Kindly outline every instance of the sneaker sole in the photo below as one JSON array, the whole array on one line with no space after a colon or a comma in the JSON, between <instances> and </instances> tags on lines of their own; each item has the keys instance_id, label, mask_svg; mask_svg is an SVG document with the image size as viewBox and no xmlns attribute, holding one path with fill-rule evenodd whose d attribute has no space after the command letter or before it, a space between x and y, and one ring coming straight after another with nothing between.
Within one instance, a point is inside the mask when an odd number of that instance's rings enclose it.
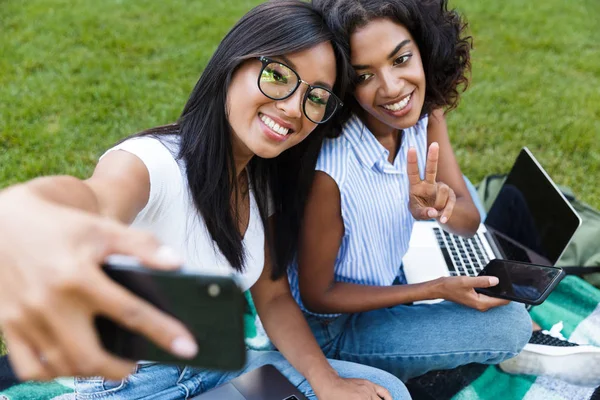
<instances>
[{"instance_id":1,"label":"sneaker sole","mask_svg":"<svg viewBox=\"0 0 600 400\"><path fill-rule=\"evenodd\" d=\"M514 358L504 361L499 366L506 373L547 376L559 379L575 385L596 387L600 385L600 348L592 346L561 347L527 344L522 352Z\"/></svg>"}]
</instances>

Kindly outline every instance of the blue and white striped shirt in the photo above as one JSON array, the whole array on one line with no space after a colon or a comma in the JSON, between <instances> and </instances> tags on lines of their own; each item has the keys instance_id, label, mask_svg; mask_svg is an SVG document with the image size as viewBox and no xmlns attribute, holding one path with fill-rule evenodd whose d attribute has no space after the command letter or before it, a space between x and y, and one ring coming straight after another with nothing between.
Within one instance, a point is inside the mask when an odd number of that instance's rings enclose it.
<instances>
[{"instance_id":1,"label":"blue and white striped shirt","mask_svg":"<svg viewBox=\"0 0 600 400\"><path fill-rule=\"evenodd\" d=\"M419 168L423 177L427 150L427 116L420 119L416 125L404 130L401 146L393 163L388 162L389 152L378 141L358 117L353 116L346 124L340 137L325 140L318 159L316 169L327 173L336 183L339 189L341 198L341 210L344 226L344 234L335 263L334 272L334 281L368 285L390 286L397 276L404 277L401 269L402 259L408 248L414 220L408 207L409 197L409 184L406 169L408 148L413 147L417 148ZM288 268L288 276L293 296L303 311L308 312L301 301L298 282L297 261Z\"/></svg>"}]
</instances>

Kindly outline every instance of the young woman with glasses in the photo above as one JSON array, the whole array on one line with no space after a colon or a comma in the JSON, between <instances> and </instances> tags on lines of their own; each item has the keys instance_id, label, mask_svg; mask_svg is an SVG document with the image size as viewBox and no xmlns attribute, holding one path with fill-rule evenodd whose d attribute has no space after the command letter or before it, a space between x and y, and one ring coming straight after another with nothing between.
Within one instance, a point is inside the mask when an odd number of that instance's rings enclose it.
<instances>
[{"instance_id":1,"label":"young woman with glasses","mask_svg":"<svg viewBox=\"0 0 600 400\"><path fill-rule=\"evenodd\" d=\"M474 235L479 223L479 215L463 179L449 140L444 113L458 105L460 87L467 82L471 44L465 33L466 25L458 13L447 9L447 0L313 0L313 4L325 15L330 28L341 37L349 53L355 80L353 93L344 99L350 116L340 137L324 141L303 221L298 262L291 265L288 273L293 294L308 316L309 322L326 355L332 358L354 361L384 369L405 380L433 370L450 369L470 362L496 364L519 353L531 335L531 321L523 306L478 294L474 289L497 284L497 278L451 276L417 284L406 284L401 262L408 248L414 221L421 219L437 219L445 230L465 236ZM418 300L446 299L442 303L410 305Z\"/></svg>"},{"instance_id":2,"label":"young woman with glasses","mask_svg":"<svg viewBox=\"0 0 600 400\"><path fill-rule=\"evenodd\" d=\"M243 17L224 38L197 83L177 123L145 131L116 145L101 158L91 178L82 181L72 177L43 177L0 194L0 208L5 218L0 233L9 245L0 244L0 322L16 370L23 379L47 379L55 376L96 375L118 378L130 372L134 366L104 353L92 328L93 314L103 314L145 335L179 355L192 356L198 350L183 326L141 303L104 277L98 265L108 252L142 254L142 260L159 268L175 264L170 250L156 250L156 240L134 231L125 234L119 222L147 231L182 256L189 268L232 270L239 276L245 290L250 290L267 333L279 351L249 351L247 365L239 372L229 373L155 364L139 364L127 379L76 378L76 392L79 399L181 399L197 395L261 365L273 364L310 399L401 399L409 396L401 382L389 373L353 363L325 359L289 290L285 269L295 251L299 225L320 144L342 104L335 92L342 97L347 84L344 57L322 18L309 4L299 1L277 1L259 5ZM11 204L20 203L32 217L7 209ZM19 227L34 219L28 233ZM107 231L124 239L118 245Z\"/></svg>"}]
</instances>

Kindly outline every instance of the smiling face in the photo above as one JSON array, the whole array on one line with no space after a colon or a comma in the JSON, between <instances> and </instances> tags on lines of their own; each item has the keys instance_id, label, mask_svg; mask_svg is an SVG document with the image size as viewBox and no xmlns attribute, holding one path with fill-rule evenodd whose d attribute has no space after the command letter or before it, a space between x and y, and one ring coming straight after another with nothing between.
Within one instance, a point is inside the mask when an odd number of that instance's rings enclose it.
<instances>
[{"instance_id":1,"label":"smiling face","mask_svg":"<svg viewBox=\"0 0 600 400\"><path fill-rule=\"evenodd\" d=\"M227 108L228 120L232 128L232 140L235 159L257 155L264 158L272 158L302 141L315 129L316 125L303 114L302 105L307 85L301 84L291 96L283 100L273 100L265 96L260 90L257 83L262 66L261 61L254 59L244 62L234 73L227 95ZM336 78L336 62L332 46L328 41L303 51L270 58L291 67L308 84L332 88Z\"/></svg>"},{"instance_id":2,"label":"smiling face","mask_svg":"<svg viewBox=\"0 0 600 400\"><path fill-rule=\"evenodd\" d=\"M404 26L387 19L375 19L355 31L350 37L351 53L351 62L359 78L354 94L357 101L366 112L361 115L367 127L377 136L415 125L419 121L425 98L426 80L419 49L411 34Z\"/></svg>"}]
</instances>

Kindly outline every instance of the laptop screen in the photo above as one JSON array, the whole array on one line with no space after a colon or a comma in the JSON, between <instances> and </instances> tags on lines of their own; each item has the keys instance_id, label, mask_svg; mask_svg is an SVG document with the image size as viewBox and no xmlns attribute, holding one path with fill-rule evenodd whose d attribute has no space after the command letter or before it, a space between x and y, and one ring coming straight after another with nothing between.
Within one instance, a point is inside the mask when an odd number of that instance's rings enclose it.
<instances>
[{"instance_id":1,"label":"laptop screen","mask_svg":"<svg viewBox=\"0 0 600 400\"><path fill-rule=\"evenodd\" d=\"M549 265L554 265L564 251L580 224L579 217L548 176L525 147L520 153L485 220L485 225L490 228L497 244L506 259L529 262L533 261L528 252L536 253L535 261Z\"/></svg>"}]
</instances>

